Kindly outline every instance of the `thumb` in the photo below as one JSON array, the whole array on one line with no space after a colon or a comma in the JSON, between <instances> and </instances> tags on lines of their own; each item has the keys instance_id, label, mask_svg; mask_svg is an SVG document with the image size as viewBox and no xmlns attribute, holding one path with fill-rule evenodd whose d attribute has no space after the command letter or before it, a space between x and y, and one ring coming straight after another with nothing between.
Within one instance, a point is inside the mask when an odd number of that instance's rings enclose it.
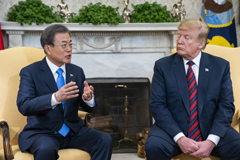
<instances>
[{"instance_id":1,"label":"thumb","mask_svg":"<svg viewBox=\"0 0 240 160\"><path fill-rule=\"evenodd\" d=\"M84 82L84 87L89 87L88 83L85 81Z\"/></svg>"}]
</instances>

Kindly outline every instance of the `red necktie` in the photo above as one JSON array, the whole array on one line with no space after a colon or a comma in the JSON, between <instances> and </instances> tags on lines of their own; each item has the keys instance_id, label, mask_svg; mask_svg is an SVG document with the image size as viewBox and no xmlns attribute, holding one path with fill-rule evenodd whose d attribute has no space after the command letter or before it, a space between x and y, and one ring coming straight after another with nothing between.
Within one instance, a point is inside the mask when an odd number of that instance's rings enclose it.
<instances>
[{"instance_id":1,"label":"red necktie","mask_svg":"<svg viewBox=\"0 0 240 160\"><path fill-rule=\"evenodd\" d=\"M199 125L198 115L197 104L197 88L196 79L194 75L194 73L192 69L192 65L194 65L194 62L190 61L186 64L188 64L187 76L188 88L189 93L190 111L190 123L188 131L188 137L196 141L202 141L201 133Z\"/></svg>"}]
</instances>

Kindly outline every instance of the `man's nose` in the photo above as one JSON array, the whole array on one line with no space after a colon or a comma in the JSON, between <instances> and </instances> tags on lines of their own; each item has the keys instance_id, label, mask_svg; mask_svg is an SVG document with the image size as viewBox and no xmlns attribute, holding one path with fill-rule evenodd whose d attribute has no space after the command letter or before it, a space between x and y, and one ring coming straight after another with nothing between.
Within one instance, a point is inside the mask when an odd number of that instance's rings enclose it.
<instances>
[{"instance_id":1,"label":"man's nose","mask_svg":"<svg viewBox=\"0 0 240 160\"><path fill-rule=\"evenodd\" d=\"M67 51L71 51L72 49L73 48L69 45L67 45L66 48Z\"/></svg>"},{"instance_id":2,"label":"man's nose","mask_svg":"<svg viewBox=\"0 0 240 160\"><path fill-rule=\"evenodd\" d=\"M177 43L182 43L183 39L182 37L178 37L177 39Z\"/></svg>"}]
</instances>

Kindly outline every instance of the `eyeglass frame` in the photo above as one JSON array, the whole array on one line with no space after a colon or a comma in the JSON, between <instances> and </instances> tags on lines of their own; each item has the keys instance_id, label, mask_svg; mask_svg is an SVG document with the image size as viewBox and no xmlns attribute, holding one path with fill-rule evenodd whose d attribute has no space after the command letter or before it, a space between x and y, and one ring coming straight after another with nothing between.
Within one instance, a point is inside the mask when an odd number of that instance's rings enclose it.
<instances>
[{"instance_id":1,"label":"eyeglass frame","mask_svg":"<svg viewBox=\"0 0 240 160\"><path fill-rule=\"evenodd\" d=\"M66 44L57 45L53 44L49 44L53 47L56 46L60 46L64 49L68 48L67 47L67 46L72 49L75 45L74 43L64 43Z\"/></svg>"}]
</instances>

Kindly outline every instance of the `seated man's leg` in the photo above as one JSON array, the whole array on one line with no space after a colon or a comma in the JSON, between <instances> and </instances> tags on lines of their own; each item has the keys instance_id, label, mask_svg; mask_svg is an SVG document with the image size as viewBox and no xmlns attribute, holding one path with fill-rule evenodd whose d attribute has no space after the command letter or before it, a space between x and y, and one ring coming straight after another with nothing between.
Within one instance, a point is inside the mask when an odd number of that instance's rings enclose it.
<instances>
[{"instance_id":1,"label":"seated man's leg","mask_svg":"<svg viewBox=\"0 0 240 160\"><path fill-rule=\"evenodd\" d=\"M149 136L145 145L146 156L147 160L169 160L174 156L178 155L182 153L180 149L177 145L174 145L170 143L166 140L158 137L156 136Z\"/></svg>"},{"instance_id":2,"label":"seated man's leg","mask_svg":"<svg viewBox=\"0 0 240 160\"><path fill-rule=\"evenodd\" d=\"M70 138L70 139L66 147L67 148L77 148L85 151L91 154L91 160L110 160L111 158L113 146L112 137L108 134L95 130L90 128L89 130L82 134L77 134Z\"/></svg>"},{"instance_id":3,"label":"seated man's leg","mask_svg":"<svg viewBox=\"0 0 240 160\"><path fill-rule=\"evenodd\" d=\"M59 156L58 155L58 151L60 147L60 145L57 139L53 137L48 136L46 135L47 136L42 136L37 139L32 145L29 149L29 150L34 156L34 160L57 160Z\"/></svg>"},{"instance_id":4,"label":"seated man's leg","mask_svg":"<svg viewBox=\"0 0 240 160\"><path fill-rule=\"evenodd\" d=\"M221 160L240 160L240 135L236 130L232 129L231 129L225 134L227 135L223 138L221 138L218 144L213 150L211 154L211 155L219 157L221 157Z\"/></svg>"}]
</instances>

